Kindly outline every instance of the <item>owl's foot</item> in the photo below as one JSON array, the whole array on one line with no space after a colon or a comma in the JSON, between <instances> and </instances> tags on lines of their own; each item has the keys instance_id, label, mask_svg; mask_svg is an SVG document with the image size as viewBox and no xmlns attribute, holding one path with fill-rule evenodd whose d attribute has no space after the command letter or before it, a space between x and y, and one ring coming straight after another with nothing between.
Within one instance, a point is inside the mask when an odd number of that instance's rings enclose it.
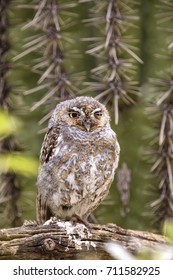
<instances>
[{"instance_id":1,"label":"owl's foot","mask_svg":"<svg viewBox=\"0 0 173 280\"><path fill-rule=\"evenodd\" d=\"M88 228L90 229L92 226L91 227L92 223L91 225L87 220L88 219L83 219L77 215L75 215L71 218L71 222L75 225L78 223L82 223L83 224Z\"/></svg>"}]
</instances>

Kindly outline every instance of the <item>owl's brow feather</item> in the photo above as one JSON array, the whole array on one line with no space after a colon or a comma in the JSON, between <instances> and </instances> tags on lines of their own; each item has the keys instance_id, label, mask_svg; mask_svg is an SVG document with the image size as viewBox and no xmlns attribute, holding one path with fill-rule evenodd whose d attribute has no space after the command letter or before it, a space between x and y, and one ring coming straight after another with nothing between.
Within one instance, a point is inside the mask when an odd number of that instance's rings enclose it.
<instances>
[{"instance_id":1,"label":"owl's brow feather","mask_svg":"<svg viewBox=\"0 0 173 280\"><path fill-rule=\"evenodd\" d=\"M72 107L71 109L70 107L70 110L77 111L77 112L81 112L81 109L80 109L76 107Z\"/></svg>"},{"instance_id":2,"label":"owl's brow feather","mask_svg":"<svg viewBox=\"0 0 173 280\"><path fill-rule=\"evenodd\" d=\"M103 110L100 108L96 108L95 111L94 109L92 113L101 112Z\"/></svg>"}]
</instances>

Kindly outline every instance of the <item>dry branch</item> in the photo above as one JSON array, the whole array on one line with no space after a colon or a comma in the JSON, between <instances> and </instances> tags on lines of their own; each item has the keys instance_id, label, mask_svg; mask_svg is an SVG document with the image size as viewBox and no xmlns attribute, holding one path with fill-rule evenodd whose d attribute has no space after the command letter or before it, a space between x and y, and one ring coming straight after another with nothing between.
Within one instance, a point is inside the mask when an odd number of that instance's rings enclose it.
<instances>
[{"instance_id":1,"label":"dry branch","mask_svg":"<svg viewBox=\"0 0 173 280\"><path fill-rule=\"evenodd\" d=\"M118 241L124 248L128 249L131 253L136 254L143 246L152 247L157 245L166 243L166 238L160 235L154 234L149 232L145 232L125 229L119 227L114 224L98 225L94 225L89 229L82 224L78 224L74 225L69 222L59 222L55 224L41 225L38 226L34 224L23 226L16 228L4 229L0 230L0 259L58 259L56 260L64 259L111 259L111 257L105 250L105 244L109 241Z\"/></svg>"}]
</instances>

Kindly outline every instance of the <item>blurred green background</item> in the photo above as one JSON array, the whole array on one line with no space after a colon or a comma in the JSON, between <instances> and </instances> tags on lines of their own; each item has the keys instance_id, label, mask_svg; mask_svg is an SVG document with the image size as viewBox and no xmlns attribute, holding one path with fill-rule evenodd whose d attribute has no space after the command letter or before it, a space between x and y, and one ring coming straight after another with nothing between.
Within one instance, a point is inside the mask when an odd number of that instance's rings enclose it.
<instances>
[{"instance_id":1,"label":"blurred green background","mask_svg":"<svg viewBox=\"0 0 173 280\"><path fill-rule=\"evenodd\" d=\"M130 181L126 191L127 199L123 206L121 199L122 195L117 189L118 178L116 174L109 196L94 213L98 223L114 223L126 228L157 231L160 225L153 223L155 215L150 206L151 202L158 198L156 181L150 173L151 165L147 160L146 154L149 149L149 136L153 128L153 122L149 117L146 109L150 106L153 99L157 95L148 78L156 77L171 65L171 60L167 58L170 34L163 29L158 17L160 10L159 5L165 5L157 0L138 0L136 5L131 1L120 1L131 9L135 6L134 14L138 19L133 26L129 25L126 36L130 35L137 39L135 45L139 49L135 52L143 60L143 64L134 62L137 71L130 77L137 81L140 94L134 105L120 107L119 120L118 125L115 125L113 107L110 102L107 106L112 118L111 125L116 132L121 148L119 171L125 162L130 172ZM3 113L5 107L1 106L0 117L0 132L1 142L10 136L18 140L21 151L13 151L13 149L5 151L1 147L0 164L0 171L2 175L0 190L0 228L19 225L25 220L35 220L36 179L39 162L39 154L45 131L47 120L40 125L39 121L56 106L58 99L50 100L35 110L31 110L32 106L44 96L45 90L26 95L25 91L36 87L40 76L40 71L32 71L33 66L44 50L40 49L37 57L37 52L32 52L18 60L12 59L24 51L23 47L28 41L29 36L39 35L39 31L32 27L27 29L22 27L32 20L37 11L38 1L11 1L5 11L8 18L7 34L10 47L4 58L10 62L10 68L6 78L10 87L9 98L12 109L8 110L9 114ZM75 79L73 83L78 89L78 94L83 94L95 96L95 92L86 91L82 93L85 88L85 82L91 82L91 69L97 66L99 59L86 53L89 43L80 39L89 37L97 36L98 29L87 25L82 21L89 17L92 6L95 2L99 5L98 1L72 2L77 4L70 10L78 16L72 17L74 23L62 31L60 39L62 44L65 58L63 64L69 75L71 81L72 74L85 71L84 82L80 86ZM12 198L4 195L4 174L13 172L17 175L15 179L18 191L16 202L17 211L19 219L15 222L10 220L9 204ZM56 2L63 4L71 2L61 0ZM172 29L173 23L167 22L168 27ZM79 56L72 54L76 49L80 55ZM100 1L100 6L104 2L110 1ZM70 17L68 13L62 16ZM151 187L156 184L155 190Z\"/></svg>"}]
</instances>

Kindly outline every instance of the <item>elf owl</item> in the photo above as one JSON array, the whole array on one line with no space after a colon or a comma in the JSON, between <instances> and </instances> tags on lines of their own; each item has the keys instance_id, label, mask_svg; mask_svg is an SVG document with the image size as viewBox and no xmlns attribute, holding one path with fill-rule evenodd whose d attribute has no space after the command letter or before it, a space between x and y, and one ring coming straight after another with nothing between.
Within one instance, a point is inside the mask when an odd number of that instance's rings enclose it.
<instances>
[{"instance_id":1,"label":"elf owl","mask_svg":"<svg viewBox=\"0 0 173 280\"><path fill-rule=\"evenodd\" d=\"M41 150L40 159L41 163L37 183L38 187L37 200L37 219L38 223L43 223L51 217L54 216L61 219L69 219L77 217L85 222L89 214L98 206L108 193L109 189L114 177L114 174L118 164L120 150L116 135L110 127L109 119L109 115L104 105L90 97L77 97L77 98L65 101L57 105L51 116Z\"/></svg>"}]
</instances>

